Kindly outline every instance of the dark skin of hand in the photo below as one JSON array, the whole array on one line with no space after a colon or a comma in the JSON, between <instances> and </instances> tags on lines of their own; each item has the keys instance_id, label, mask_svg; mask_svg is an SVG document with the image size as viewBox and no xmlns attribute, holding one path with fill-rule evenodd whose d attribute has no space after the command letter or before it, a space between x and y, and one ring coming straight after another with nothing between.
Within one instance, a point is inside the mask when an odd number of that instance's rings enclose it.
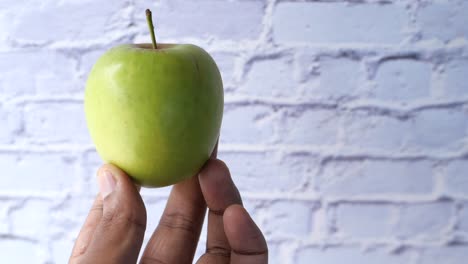
<instances>
[{"instance_id":1,"label":"dark skin of hand","mask_svg":"<svg viewBox=\"0 0 468 264\"><path fill-rule=\"evenodd\" d=\"M143 253L140 264L176 264L192 263L206 212L208 207L208 226L206 252L196 263L205 264L222 264L226 263L237 264L264 264L268 262L268 250L263 234L243 207L239 192L233 182L227 167L222 161L212 157L205 165L198 175L174 185L159 223ZM86 220L75 243L69 263L74 264L82 263L119 264L137 263L146 227L146 210L138 189L127 175L115 166L107 164L101 167L98 172L98 180L101 184L105 175L110 176L115 180L112 191L102 192L97 196Z\"/></svg>"}]
</instances>

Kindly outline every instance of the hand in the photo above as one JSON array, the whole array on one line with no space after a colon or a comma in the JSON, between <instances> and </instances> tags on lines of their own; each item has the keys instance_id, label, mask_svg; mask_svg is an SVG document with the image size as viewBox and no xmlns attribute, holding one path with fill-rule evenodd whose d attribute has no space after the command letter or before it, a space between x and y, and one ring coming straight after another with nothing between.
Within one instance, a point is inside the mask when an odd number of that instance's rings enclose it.
<instances>
[{"instance_id":1,"label":"hand","mask_svg":"<svg viewBox=\"0 0 468 264\"><path fill-rule=\"evenodd\" d=\"M159 224L152 236L142 256L140 264L153 264L192 263L205 215L207 206L209 210L208 217L207 250L197 263L206 264L210 263L257 264L267 263L267 245L261 232L242 205L241 197L231 178L228 168L221 160L211 159L204 166L199 175L174 185ZM97 197L75 243L69 263L126 263L136 263L138 258L146 227L146 210L138 189L123 171L112 165L105 165L98 170L98 178L100 193Z\"/></svg>"}]
</instances>

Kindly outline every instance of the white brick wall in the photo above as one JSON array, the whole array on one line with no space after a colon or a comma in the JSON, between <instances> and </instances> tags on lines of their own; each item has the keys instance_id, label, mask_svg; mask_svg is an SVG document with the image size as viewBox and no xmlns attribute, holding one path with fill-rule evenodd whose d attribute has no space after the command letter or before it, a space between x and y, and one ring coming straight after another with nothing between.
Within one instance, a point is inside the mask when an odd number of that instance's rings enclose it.
<instances>
[{"instance_id":1,"label":"white brick wall","mask_svg":"<svg viewBox=\"0 0 468 264\"><path fill-rule=\"evenodd\" d=\"M87 133L83 110L83 89L87 74L98 56L111 46L123 43L149 41L144 15L144 8L153 9L158 40L164 42L188 42L200 45L212 53L220 67L225 84L226 102L219 157L226 161L250 211L264 232L269 243L271 263L327 264L354 263L462 264L468 256L468 2L464 0L301 0L215 0L181 1L104 0L28 1L2 0L0 5L0 166L3 170L0 179L0 263L65 263L76 236L96 192L95 172L101 162ZM148 235L156 225L170 189L141 190L148 207ZM204 252L203 237L197 254Z\"/></svg>"},{"instance_id":2,"label":"white brick wall","mask_svg":"<svg viewBox=\"0 0 468 264\"><path fill-rule=\"evenodd\" d=\"M328 3L310 3L307 0L305 3L299 2L288 3L290 2L279 3L276 7L273 16L273 29L275 42L280 43L302 42L309 43L313 42L316 43L377 43L392 44L400 42L404 37L404 33L401 29L408 25L409 17L405 9L404 5L381 5L377 4L355 5L350 5L347 3L336 3L332 5Z\"/></svg>"}]
</instances>

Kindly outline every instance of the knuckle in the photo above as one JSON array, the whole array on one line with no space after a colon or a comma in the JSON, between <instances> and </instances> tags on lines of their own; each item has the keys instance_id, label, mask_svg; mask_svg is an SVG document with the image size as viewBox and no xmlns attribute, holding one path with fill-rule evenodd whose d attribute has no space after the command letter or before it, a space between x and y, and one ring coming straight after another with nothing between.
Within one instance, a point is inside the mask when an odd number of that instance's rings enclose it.
<instances>
[{"instance_id":1,"label":"knuckle","mask_svg":"<svg viewBox=\"0 0 468 264\"><path fill-rule=\"evenodd\" d=\"M95 211L99 212L103 211L103 207L102 203L99 203L95 204L91 207L90 212L95 212Z\"/></svg>"},{"instance_id":2,"label":"knuckle","mask_svg":"<svg viewBox=\"0 0 468 264\"><path fill-rule=\"evenodd\" d=\"M166 228L171 229L181 230L185 232L187 232L193 235L196 235L195 223L194 222L191 218L183 214L179 213L171 213L169 214L165 213L161 218L159 225Z\"/></svg>"},{"instance_id":3,"label":"knuckle","mask_svg":"<svg viewBox=\"0 0 468 264\"><path fill-rule=\"evenodd\" d=\"M268 255L268 249L263 249L265 250L255 250L251 251L247 250L233 250L233 251L236 255L251 256L264 255Z\"/></svg>"},{"instance_id":4,"label":"knuckle","mask_svg":"<svg viewBox=\"0 0 468 264\"><path fill-rule=\"evenodd\" d=\"M140 264L168 264L168 263L157 258L152 256L143 256L140 262Z\"/></svg>"},{"instance_id":5,"label":"knuckle","mask_svg":"<svg viewBox=\"0 0 468 264\"><path fill-rule=\"evenodd\" d=\"M133 209L119 210L115 208L112 210L104 211L103 215L101 220L103 225L107 227L118 226L122 228L135 228L141 230L143 233L146 229L146 217L141 215L138 211Z\"/></svg>"},{"instance_id":6,"label":"knuckle","mask_svg":"<svg viewBox=\"0 0 468 264\"><path fill-rule=\"evenodd\" d=\"M230 258L231 254L231 249L225 247L219 246L210 246L206 248L206 253L212 255L220 256L223 257Z\"/></svg>"},{"instance_id":7,"label":"knuckle","mask_svg":"<svg viewBox=\"0 0 468 264\"><path fill-rule=\"evenodd\" d=\"M224 211L226 210L222 209L211 209L210 207L209 212L209 213L214 215L222 217L224 215Z\"/></svg>"}]
</instances>

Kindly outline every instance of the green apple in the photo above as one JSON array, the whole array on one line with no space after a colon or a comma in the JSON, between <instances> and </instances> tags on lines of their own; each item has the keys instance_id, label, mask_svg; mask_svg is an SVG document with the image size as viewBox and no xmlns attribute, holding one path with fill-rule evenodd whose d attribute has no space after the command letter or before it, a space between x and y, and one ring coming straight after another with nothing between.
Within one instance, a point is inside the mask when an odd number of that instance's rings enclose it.
<instances>
[{"instance_id":1,"label":"green apple","mask_svg":"<svg viewBox=\"0 0 468 264\"><path fill-rule=\"evenodd\" d=\"M171 185L196 174L210 157L219 136L224 104L222 80L217 65L209 54L201 48L191 44L156 44L151 19L151 13L147 13L153 44L131 44L114 47L101 56L91 70L87 81L85 95L85 113L89 131L98 152L102 159L119 167L129 174L136 182L144 186L155 187Z\"/></svg>"}]
</instances>

